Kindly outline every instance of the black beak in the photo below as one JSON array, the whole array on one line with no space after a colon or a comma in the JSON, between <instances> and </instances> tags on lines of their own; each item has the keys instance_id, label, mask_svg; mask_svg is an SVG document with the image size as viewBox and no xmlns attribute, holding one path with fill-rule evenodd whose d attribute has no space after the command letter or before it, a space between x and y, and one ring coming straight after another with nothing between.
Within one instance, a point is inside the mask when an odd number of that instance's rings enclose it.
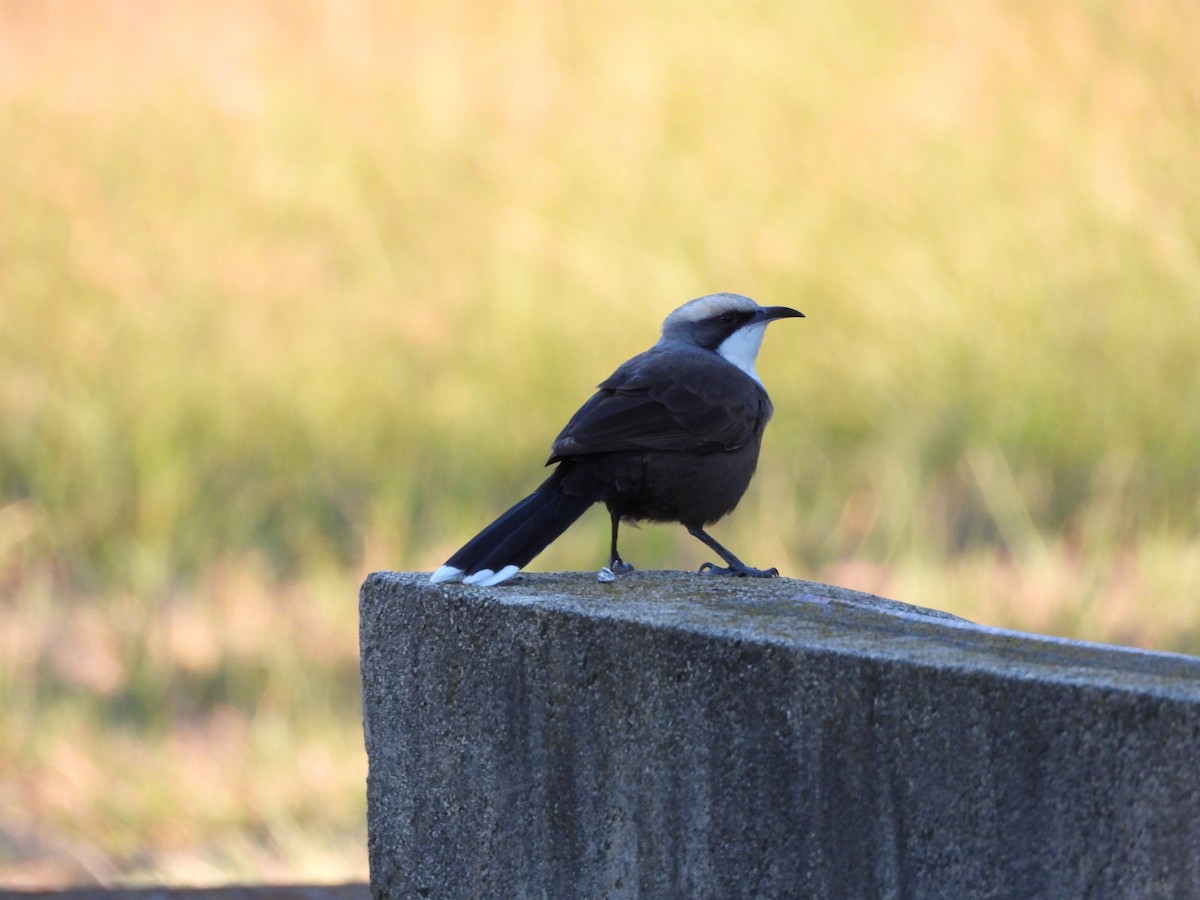
<instances>
[{"instance_id":1,"label":"black beak","mask_svg":"<svg viewBox=\"0 0 1200 900\"><path fill-rule=\"evenodd\" d=\"M805 317L803 313L789 307L777 306L770 307L762 307L755 314L754 321L763 322L769 322L777 319L797 317L801 318Z\"/></svg>"}]
</instances>

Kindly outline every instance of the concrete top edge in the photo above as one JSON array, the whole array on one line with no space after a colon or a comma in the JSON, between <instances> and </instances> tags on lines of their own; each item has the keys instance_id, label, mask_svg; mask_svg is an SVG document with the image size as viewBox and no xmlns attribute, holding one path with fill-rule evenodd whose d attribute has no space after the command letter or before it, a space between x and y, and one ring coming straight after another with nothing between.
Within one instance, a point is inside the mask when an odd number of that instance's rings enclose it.
<instances>
[{"instance_id":1,"label":"concrete top edge","mask_svg":"<svg viewBox=\"0 0 1200 900\"><path fill-rule=\"evenodd\" d=\"M502 585L486 588L456 584L431 584L426 573L375 572L366 579L362 593L364 619L368 603L381 595L418 593L419 597L479 605L498 605L710 634L721 638L762 642L834 654L843 654L1022 679L1034 679L1144 693L1200 704L1200 658L1002 630L978 625L949 614L830 585L787 578L765 580L727 579L684 572L633 572L610 584L599 584L594 573L524 573Z\"/></svg>"}]
</instances>

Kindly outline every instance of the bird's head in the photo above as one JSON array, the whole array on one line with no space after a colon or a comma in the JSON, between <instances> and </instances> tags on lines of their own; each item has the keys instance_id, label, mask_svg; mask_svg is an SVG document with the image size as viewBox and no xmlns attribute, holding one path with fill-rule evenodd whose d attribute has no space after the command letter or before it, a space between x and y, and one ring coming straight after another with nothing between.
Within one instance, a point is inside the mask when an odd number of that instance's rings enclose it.
<instances>
[{"instance_id":1,"label":"bird's head","mask_svg":"<svg viewBox=\"0 0 1200 900\"><path fill-rule=\"evenodd\" d=\"M766 326L776 319L805 316L801 312L782 306L762 307L748 297L731 293L717 293L694 299L675 310L664 320L660 343L683 343L715 352L757 381L755 362Z\"/></svg>"}]
</instances>

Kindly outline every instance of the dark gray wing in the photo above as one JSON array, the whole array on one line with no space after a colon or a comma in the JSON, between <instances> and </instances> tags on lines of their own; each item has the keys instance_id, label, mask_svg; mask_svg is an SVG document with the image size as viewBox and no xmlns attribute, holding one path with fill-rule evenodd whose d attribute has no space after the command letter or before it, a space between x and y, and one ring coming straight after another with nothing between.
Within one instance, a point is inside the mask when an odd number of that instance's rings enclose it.
<instances>
[{"instance_id":1,"label":"dark gray wing","mask_svg":"<svg viewBox=\"0 0 1200 900\"><path fill-rule=\"evenodd\" d=\"M713 353L665 351L654 348L624 364L600 386L598 392L580 408L554 442L549 463L576 455L634 450L677 451L711 453L736 450L759 434L772 413L770 402L760 384Z\"/></svg>"}]
</instances>

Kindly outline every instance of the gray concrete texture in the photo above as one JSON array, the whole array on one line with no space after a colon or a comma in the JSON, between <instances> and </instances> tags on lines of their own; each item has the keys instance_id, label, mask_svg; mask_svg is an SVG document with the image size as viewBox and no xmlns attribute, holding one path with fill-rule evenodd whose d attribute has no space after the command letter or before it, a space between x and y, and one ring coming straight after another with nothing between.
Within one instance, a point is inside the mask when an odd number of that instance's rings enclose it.
<instances>
[{"instance_id":1,"label":"gray concrete texture","mask_svg":"<svg viewBox=\"0 0 1200 900\"><path fill-rule=\"evenodd\" d=\"M943 614L815 583L784 579L746 581L652 571L603 585L587 574L526 574L493 589L430 584L423 574L376 573L363 584L360 601L371 881L376 897L831 897L1200 898L1200 659L987 630Z\"/></svg>"}]
</instances>

